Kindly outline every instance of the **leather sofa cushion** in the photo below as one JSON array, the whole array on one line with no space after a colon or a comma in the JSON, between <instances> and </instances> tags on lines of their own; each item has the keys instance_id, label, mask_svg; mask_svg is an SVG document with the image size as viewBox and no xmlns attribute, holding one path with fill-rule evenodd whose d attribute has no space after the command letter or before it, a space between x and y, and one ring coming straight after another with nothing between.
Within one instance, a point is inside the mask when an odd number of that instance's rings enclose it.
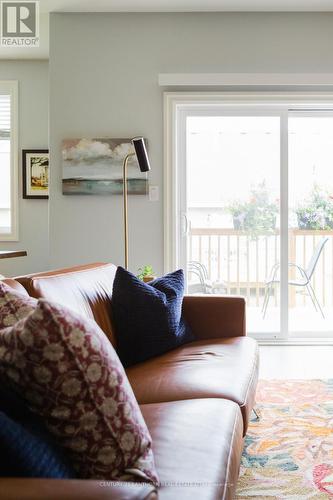
<instances>
[{"instance_id":1,"label":"leather sofa cushion","mask_svg":"<svg viewBox=\"0 0 333 500\"><path fill-rule=\"evenodd\" d=\"M116 343L112 327L110 298L111 300L113 282L116 270L116 266L112 264L95 263L87 265L47 272L28 275L14 278L26 289L30 296L37 298L45 298L70 308L74 311L86 317L94 319L108 337L115 348Z\"/></svg>"},{"instance_id":2,"label":"leather sofa cushion","mask_svg":"<svg viewBox=\"0 0 333 500\"><path fill-rule=\"evenodd\" d=\"M202 500L225 499L234 499L234 493L239 471L239 464L243 446L242 431L243 426L239 406L230 401L211 398L142 405L141 410L152 437L155 461L161 485L158 491L160 500L173 500L177 499L188 500L198 499Z\"/></svg>"},{"instance_id":3,"label":"leather sofa cushion","mask_svg":"<svg viewBox=\"0 0 333 500\"><path fill-rule=\"evenodd\" d=\"M127 375L137 399L140 404L200 398L224 398L235 402L240 406L244 422L244 434L246 433L250 413L253 407L258 373L258 350L256 341L248 337L237 337L233 338L204 340L189 343L163 355L131 367L127 369Z\"/></svg>"}]
</instances>

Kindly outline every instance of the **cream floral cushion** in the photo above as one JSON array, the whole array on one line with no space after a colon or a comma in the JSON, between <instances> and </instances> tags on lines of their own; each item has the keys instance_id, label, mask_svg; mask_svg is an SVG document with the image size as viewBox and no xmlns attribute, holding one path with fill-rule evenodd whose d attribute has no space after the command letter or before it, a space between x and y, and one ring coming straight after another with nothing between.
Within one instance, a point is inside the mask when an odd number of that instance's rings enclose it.
<instances>
[{"instance_id":1,"label":"cream floral cushion","mask_svg":"<svg viewBox=\"0 0 333 500\"><path fill-rule=\"evenodd\" d=\"M40 299L33 313L13 326L3 329L0 338L0 375L24 397L33 411L43 417L48 428L56 437L59 444L66 448L80 478L147 480L154 483L158 481L151 446L151 438L123 368L111 344L95 322L82 318L67 309Z\"/></svg>"},{"instance_id":2,"label":"cream floral cushion","mask_svg":"<svg viewBox=\"0 0 333 500\"><path fill-rule=\"evenodd\" d=\"M37 306L37 300L21 293L0 281L0 329L15 324L16 322L30 314Z\"/></svg>"}]
</instances>

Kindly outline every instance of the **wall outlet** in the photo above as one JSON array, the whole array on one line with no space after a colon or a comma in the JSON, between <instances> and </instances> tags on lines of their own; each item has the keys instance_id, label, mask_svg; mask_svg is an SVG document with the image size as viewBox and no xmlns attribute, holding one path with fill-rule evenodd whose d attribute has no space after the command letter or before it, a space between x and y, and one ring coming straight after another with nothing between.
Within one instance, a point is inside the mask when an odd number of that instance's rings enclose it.
<instances>
[{"instance_id":1,"label":"wall outlet","mask_svg":"<svg viewBox=\"0 0 333 500\"><path fill-rule=\"evenodd\" d=\"M150 185L149 188L149 201L155 202L159 200L159 188L158 186Z\"/></svg>"}]
</instances>

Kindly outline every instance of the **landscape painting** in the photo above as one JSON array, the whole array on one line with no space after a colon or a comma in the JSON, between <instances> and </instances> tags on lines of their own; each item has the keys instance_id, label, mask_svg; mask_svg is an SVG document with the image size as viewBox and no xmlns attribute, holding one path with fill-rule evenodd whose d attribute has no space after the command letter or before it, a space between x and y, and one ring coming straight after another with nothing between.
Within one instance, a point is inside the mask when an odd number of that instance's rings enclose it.
<instances>
[{"instance_id":1,"label":"landscape painting","mask_svg":"<svg viewBox=\"0 0 333 500\"><path fill-rule=\"evenodd\" d=\"M62 185L64 195L98 195L123 194L123 161L127 154L134 152L134 149L130 139L86 139L67 139L62 142L63 171ZM135 156L129 159L127 170L127 176L128 180L127 185L128 193L138 195L146 195L148 188L148 181L146 173L141 173Z\"/></svg>"}]
</instances>

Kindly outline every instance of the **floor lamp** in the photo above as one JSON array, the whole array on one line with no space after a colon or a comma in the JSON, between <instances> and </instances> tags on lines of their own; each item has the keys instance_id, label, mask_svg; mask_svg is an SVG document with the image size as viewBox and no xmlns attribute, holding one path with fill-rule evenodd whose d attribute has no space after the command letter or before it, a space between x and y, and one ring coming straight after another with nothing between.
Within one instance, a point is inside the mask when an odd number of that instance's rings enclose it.
<instances>
[{"instance_id":1,"label":"floor lamp","mask_svg":"<svg viewBox=\"0 0 333 500\"><path fill-rule=\"evenodd\" d=\"M131 140L134 147L134 152L129 154L124 158L123 165L123 195L124 229L124 240L125 268L128 269L128 205L127 178L127 168L128 162L131 157L136 156L138 161L139 167L141 172L148 172L150 169L150 165L148 156L143 137L136 137Z\"/></svg>"}]
</instances>

